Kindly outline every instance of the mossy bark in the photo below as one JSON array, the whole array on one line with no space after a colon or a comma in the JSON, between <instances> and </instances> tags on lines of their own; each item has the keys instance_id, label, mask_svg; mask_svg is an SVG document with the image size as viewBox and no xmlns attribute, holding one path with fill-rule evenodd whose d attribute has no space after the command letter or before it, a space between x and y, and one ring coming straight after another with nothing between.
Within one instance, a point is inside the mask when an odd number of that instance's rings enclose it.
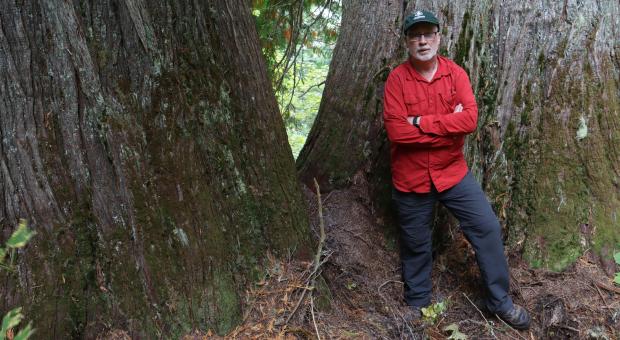
<instances>
[{"instance_id":1,"label":"mossy bark","mask_svg":"<svg viewBox=\"0 0 620 340\"><path fill-rule=\"evenodd\" d=\"M4 238L11 232L19 218L26 218L39 234L21 255L17 275L3 273L1 312L21 304L42 338L93 337L111 328L123 329L138 337L174 337L195 328L227 331L240 321L245 288L262 270L264 252L270 251L281 256L303 253L309 249L308 225L295 173L293 158L261 55L256 31L247 1L187 2L108 1L4 2L0 7L0 179L0 194L4 203L0 215Z\"/></svg>"},{"instance_id":2,"label":"mossy bark","mask_svg":"<svg viewBox=\"0 0 620 340\"><path fill-rule=\"evenodd\" d=\"M620 201L619 113L620 33L616 24L620 5L615 1L604 2L590 1L573 2L465 1L418 1L405 3L405 9L393 10L400 4L377 3L369 10L361 10L355 5L344 3L342 28L337 47L364 44L372 48L349 48L346 54L335 51L331 68L353 65L354 73L330 69L319 114L297 163L302 178L321 177L342 185L358 171L364 171L372 185L375 210L382 221L389 221L389 161L385 134L368 132L357 127L381 120L381 84L375 81L386 65L393 66L404 60L405 48L399 48L402 17L415 9L429 9L437 14L441 22L441 53L452 58L469 73L479 106L479 127L468 139L464 150L472 171L483 185L504 227L508 246L522 251L530 264L560 270L590 248L608 254L620 243L620 222L617 218ZM367 66L367 54L382 56Z\"/></svg>"}]
</instances>

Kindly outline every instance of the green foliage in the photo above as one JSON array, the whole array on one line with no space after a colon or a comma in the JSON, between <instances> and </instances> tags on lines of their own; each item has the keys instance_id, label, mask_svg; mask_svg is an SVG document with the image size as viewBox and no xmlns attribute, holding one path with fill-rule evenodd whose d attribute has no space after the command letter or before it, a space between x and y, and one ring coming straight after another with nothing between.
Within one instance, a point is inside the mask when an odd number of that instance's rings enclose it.
<instances>
[{"instance_id":1,"label":"green foliage","mask_svg":"<svg viewBox=\"0 0 620 340\"><path fill-rule=\"evenodd\" d=\"M615 284L620 285L620 272L617 272L615 275L614 282ZM620 265L620 252L616 253L615 252L614 259L617 265Z\"/></svg>"},{"instance_id":2,"label":"green foliage","mask_svg":"<svg viewBox=\"0 0 620 340\"><path fill-rule=\"evenodd\" d=\"M346 288L349 290L355 290L353 289L357 288L357 283L353 282L349 282L346 284Z\"/></svg>"},{"instance_id":3,"label":"green foliage","mask_svg":"<svg viewBox=\"0 0 620 340\"><path fill-rule=\"evenodd\" d=\"M281 75L288 72L290 68L290 62L302 47L310 48L316 54L322 54L321 44L333 44L337 36L337 30L340 20L340 1L328 0L307 0L303 1L287 0L252 0L252 7L261 43L262 50L267 62L269 71L274 81L280 79Z\"/></svg>"},{"instance_id":4,"label":"green foliage","mask_svg":"<svg viewBox=\"0 0 620 340\"><path fill-rule=\"evenodd\" d=\"M4 263L7 253L7 249L11 249L10 253L11 263L14 257L14 249L20 248L24 247L35 234L33 230L28 229L26 220L21 219L17 229L15 230L5 245L6 248L0 248L0 267L8 270L12 270L12 266L5 266ZM0 330L0 340L4 340L6 338L7 332L18 325L22 321L23 317L21 313L21 306L8 312L4 317L2 321L2 327ZM26 340L35 332L30 322L26 327L19 331L13 338L15 340Z\"/></svg>"},{"instance_id":5,"label":"green foliage","mask_svg":"<svg viewBox=\"0 0 620 340\"><path fill-rule=\"evenodd\" d=\"M325 80L327 76L331 55L327 57L312 55L304 59L303 68L298 69L298 82L294 85L294 80L290 77L285 78L284 89L292 89L278 93L277 96L285 122L290 145L296 158L305 142L306 138L318 112L324 87L322 84Z\"/></svg>"},{"instance_id":6,"label":"green foliage","mask_svg":"<svg viewBox=\"0 0 620 340\"><path fill-rule=\"evenodd\" d=\"M2 321L2 327L0 330L0 340L6 339L7 332L13 328L19 325L23 318L23 316L21 313L21 306L8 312L4 317ZM15 340L25 340L29 338L35 332L30 322L26 327L20 330L13 338Z\"/></svg>"},{"instance_id":7,"label":"green foliage","mask_svg":"<svg viewBox=\"0 0 620 340\"><path fill-rule=\"evenodd\" d=\"M18 229L14 232L6 243L7 248L19 248L24 247L29 240L34 236L35 232L27 228L27 224L25 220L22 219L19 224Z\"/></svg>"},{"instance_id":8,"label":"green foliage","mask_svg":"<svg viewBox=\"0 0 620 340\"><path fill-rule=\"evenodd\" d=\"M269 72L280 109L286 124L290 144L295 158L299 154L318 111L325 79L326 79L333 48L337 38L340 21L341 5L339 0L308 0L304 1L282 0L253 0L253 12L261 42L262 51L266 59Z\"/></svg>"},{"instance_id":9,"label":"green foliage","mask_svg":"<svg viewBox=\"0 0 620 340\"><path fill-rule=\"evenodd\" d=\"M14 255L14 250L20 248L24 247L30 239L34 236L35 232L27 228L27 223L23 218L19 224L17 230L15 230L5 245L5 248L0 247L0 267L5 269L11 271L13 270L12 266ZM11 260L11 265L8 266L4 264L7 254Z\"/></svg>"},{"instance_id":10,"label":"green foliage","mask_svg":"<svg viewBox=\"0 0 620 340\"><path fill-rule=\"evenodd\" d=\"M440 315L444 313L447 309L447 303L444 301L442 301L421 309L422 315L425 321L431 323L435 323L435 322Z\"/></svg>"},{"instance_id":11,"label":"green foliage","mask_svg":"<svg viewBox=\"0 0 620 340\"><path fill-rule=\"evenodd\" d=\"M451 332L451 334L448 338L448 339L461 340L467 340L468 338L466 334L460 332L457 323L453 323L443 328L443 330L447 332Z\"/></svg>"}]
</instances>

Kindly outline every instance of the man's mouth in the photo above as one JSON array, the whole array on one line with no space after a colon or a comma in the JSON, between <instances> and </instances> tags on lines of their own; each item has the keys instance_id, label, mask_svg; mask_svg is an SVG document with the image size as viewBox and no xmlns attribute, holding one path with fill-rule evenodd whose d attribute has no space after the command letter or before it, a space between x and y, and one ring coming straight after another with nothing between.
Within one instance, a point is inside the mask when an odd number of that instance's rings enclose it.
<instances>
[{"instance_id":1,"label":"man's mouth","mask_svg":"<svg viewBox=\"0 0 620 340\"><path fill-rule=\"evenodd\" d=\"M424 49L420 49L419 48L418 53L422 53L422 54L427 52L431 50L428 48Z\"/></svg>"}]
</instances>

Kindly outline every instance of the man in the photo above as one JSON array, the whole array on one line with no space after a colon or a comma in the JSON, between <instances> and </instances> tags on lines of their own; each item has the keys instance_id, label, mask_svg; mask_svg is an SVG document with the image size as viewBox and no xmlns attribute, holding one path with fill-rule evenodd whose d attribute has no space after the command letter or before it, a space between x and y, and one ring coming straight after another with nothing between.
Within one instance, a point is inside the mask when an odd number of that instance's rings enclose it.
<instances>
[{"instance_id":1,"label":"man","mask_svg":"<svg viewBox=\"0 0 620 340\"><path fill-rule=\"evenodd\" d=\"M529 329L530 318L526 310L514 304L508 294L509 286L509 272L503 249L500 225L483 191L468 169L462 151L465 135L474 132L477 126L477 107L468 76L464 70L452 61L437 54L440 43L439 22L433 14L427 11L417 11L406 18L403 28L410 59L395 68L390 74L385 85L384 106L384 123L391 145L391 157L392 177L394 188L393 197L397 207L401 229L401 256L405 300L419 318L419 309L430 304L432 255L431 250L431 222L434 205L438 201L445 205L460 222L460 226L476 253L476 257L488 296L486 302L487 308L516 329Z\"/></svg>"}]
</instances>

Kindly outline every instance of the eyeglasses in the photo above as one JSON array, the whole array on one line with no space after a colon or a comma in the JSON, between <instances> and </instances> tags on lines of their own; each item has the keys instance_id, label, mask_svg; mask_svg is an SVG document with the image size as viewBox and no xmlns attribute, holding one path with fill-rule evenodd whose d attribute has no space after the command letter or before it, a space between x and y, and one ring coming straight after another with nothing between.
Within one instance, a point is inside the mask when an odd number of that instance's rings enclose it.
<instances>
[{"instance_id":1,"label":"eyeglasses","mask_svg":"<svg viewBox=\"0 0 620 340\"><path fill-rule=\"evenodd\" d=\"M439 31L437 31L433 32L421 33L415 34L411 34L411 33L407 35L407 38L412 41L418 42L422 40L422 38L423 36L425 40L433 40L438 32Z\"/></svg>"}]
</instances>

